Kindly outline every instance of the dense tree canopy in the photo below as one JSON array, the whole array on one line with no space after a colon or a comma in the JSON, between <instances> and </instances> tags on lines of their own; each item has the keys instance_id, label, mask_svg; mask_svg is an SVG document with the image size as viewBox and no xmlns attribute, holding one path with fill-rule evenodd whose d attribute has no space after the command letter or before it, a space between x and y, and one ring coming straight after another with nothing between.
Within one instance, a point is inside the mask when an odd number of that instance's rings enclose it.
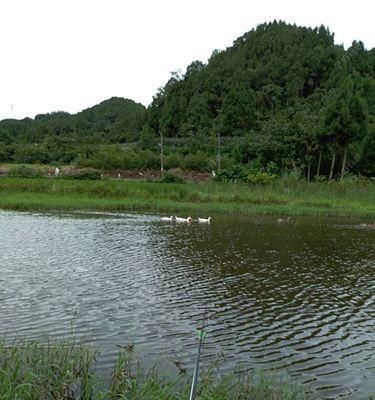
<instances>
[{"instance_id":1,"label":"dense tree canopy","mask_svg":"<svg viewBox=\"0 0 375 400\"><path fill-rule=\"evenodd\" d=\"M257 27L236 40L224 51L215 50L207 62L193 61L183 74L174 72L164 87L158 90L147 110L141 105L127 99L113 98L74 115L62 112L57 112L19 121L5 120L0 122L0 161L33 162L73 162L106 168L129 166L129 160L138 152L145 162L130 164L138 167L157 167L160 135L164 136L167 167L182 167L208 170L217 168L218 135L220 140L222 166L244 164L261 170L279 172L290 169L300 170L309 180L319 174L331 179L342 177L347 171L374 176L375 110L375 49L367 50L362 42L355 40L347 50L334 43L334 35L324 26L312 29L275 21Z\"/></svg>"},{"instance_id":2,"label":"dense tree canopy","mask_svg":"<svg viewBox=\"0 0 375 400\"><path fill-rule=\"evenodd\" d=\"M0 141L3 141L3 136L7 134L13 141L28 143L39 143L49 136L69 137L78 140L92 140L94 135L94 141L99 140L103 142L119 142L129 140L135 140L139 134L145 122L145 118L146 110L144 106L131 100L120 98L112 98L74 115L64 112L55 112L37 115L33 120L27 118L23 120L4 120L0 122Z\"/></svg>"},{"instance_id":3,"label":"dense tree canopy","mask_svg":"<svg viewBox=\"0 0 375 400\"><path fill-rule=\"evenodd\" d=\"M343 47L334 44L334 36L323 26L313 29L276 22L261 25L239 38L226 51L214 51L206 65L196 61L187 68L185 75L179 76L174 75L155 97L148 110L147 127L157 136L162 132L167 137L186 137L189 133L199 136L219 133L223 136L237 137L237 160L243 163L253 163L262 168L267 168L267 163L276 163L279 169L300 168L310 180L313 166L315 174L325 173L331 177L344 175L345 169L369 174L370 168L364 170L360 165L368 165L371 152L359 150L364 141L371 143L372 138L367 135L369 125L374 125L375 61L375 50L367 51L362 42L355 41L346 52ZM334 168L338 157L342 160L340 170Z\"/></svg>"}]
</instances>

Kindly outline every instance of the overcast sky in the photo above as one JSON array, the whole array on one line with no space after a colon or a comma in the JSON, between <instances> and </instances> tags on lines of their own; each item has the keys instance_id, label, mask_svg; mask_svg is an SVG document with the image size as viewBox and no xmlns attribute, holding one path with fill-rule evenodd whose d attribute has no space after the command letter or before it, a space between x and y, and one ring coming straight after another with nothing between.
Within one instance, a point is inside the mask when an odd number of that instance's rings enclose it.
<instances>
[{"instance_id":1,"label":"overcast sky","mask_svg":"<svg viewBox=\"0 0 375 400\"><path fill-rule=\"evenodd\" d=\"M375 8L371 0L256 0L88 0L0 0L0 119L32 117L39 113L62 110L74 113L113 96L127 97L148 106L157 89L167 81L171 71L182 70L195 59L206 61L214 49L223 49L231 45L235 39L263 22L279 19L305 26L327 25L335 35L336 42L348 47L354 39L363 41L368 50L374 46L375 33L374 22Z\"/></svg>"}]
</instances>

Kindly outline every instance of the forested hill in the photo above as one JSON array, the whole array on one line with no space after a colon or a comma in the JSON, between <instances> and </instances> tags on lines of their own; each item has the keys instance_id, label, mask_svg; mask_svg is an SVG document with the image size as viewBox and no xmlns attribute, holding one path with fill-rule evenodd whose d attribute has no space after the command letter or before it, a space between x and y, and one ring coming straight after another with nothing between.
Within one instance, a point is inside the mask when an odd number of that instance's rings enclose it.
<instances>
[{"instance_id":1,"label":"forested hill","mask_svg":"<svg viewBox=\"0 0 375 400\"><path fill-rule=\"evenodd\" d=\"M147 112L147 128L150 135L158 135L161 131L167 137L199 137L203 144L208 136L219 133L223 136L234 136L242 138L237 149L232 150L233 156L241 163L253 162L264 168L271 162L282 168L296 166L304 168L321 168L322 158L324 168L328 168L326 158L334 156L347 164L349 160L363 171L370 169L375 154L368 154L372 148L375 153L374 126L375 102L375 49L367 51L362 42L354 42L348 50L334 44L334 36L324 27L312 29L278 22L261 25L236 40L232 46L223 51L214 51L207 64L197 61L188 66L184 75L174 74L164 87L159 90ZM372 144L363 150L363 143Z\"/></svg>"},{"instance_id":2,"label":"forested hill","mask_svg":"<svg viewBox=\"0 0 375 400\"><path fill-rule=\"evenodd\" d=\"M343 50L334 45L334 37L323 27L315 30L288 25L284 23L272 23L262 25L237 39L232 46L224 51L214 51L206 66L198 60L190 64L183 76L175 74L169 81L156 95L148 113L149 125L154 131L163 130L166 136L183 136L187 134L216 131L229 135L243 134L254 128L258 129L262 119L267 118L310 97L318 89L324 88L332 74Z\"/></svg>"},{"instance_id":3,"label":"forested hill","mask_svg":"<svg viewBox=\"0 0 375 400\"><path fill-rule=\"evenodd\" d=\"M37 115L34 119L13 120L11 119L0 121L0 141L34 143L40 143L47 137L59 136L69 138L81 142L123 142L128 140L132 141L136 140L145 122L145 116L146 110L144 106L132 100L114 97L94 106L86 109L73 115L66 112L55 112Z\"/></svg>"}]
</instances>

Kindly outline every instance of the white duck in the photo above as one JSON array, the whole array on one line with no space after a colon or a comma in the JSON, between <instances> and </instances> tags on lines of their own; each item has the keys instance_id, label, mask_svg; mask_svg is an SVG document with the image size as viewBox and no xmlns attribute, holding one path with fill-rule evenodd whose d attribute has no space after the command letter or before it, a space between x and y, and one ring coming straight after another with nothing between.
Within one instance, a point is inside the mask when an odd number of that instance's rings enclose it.
<instances>
[{"instance_id":1,"label":"white duck","mask_svg":"<svg viewBox=\"0 0 375 400\"><path fill-rule=\"evenodd\" d=\"M285 223L289 223L291 220L291 218L289 217L285 218L279 218L277 219L277 223L281 224Z\"/></svg>"},{"instance_id":2,"label":"white duck","mask_svg":"<svg viewBox=\"0 0 375 400\"><path fill-rule=\"evenodd\" d=\"M373 224L365 223L361 223L360 226L362 228L375 228L375 223Z\"/></svg>"},{"instance_id":3,"label":"white duck","mask_svg":"<svg viewBox=\"0 0 375 400\"><path fill-rule=\"evenodd\" d=\"M172 216L168 217L161 217L161 220L164 221L168 221L172 222L174 219L174 217Z\"/></svg>"},{"instance_id":4,"label":"white duck","mask_svg":"<svg viewBox=\"0 0 375 400\"><path fill-rule=\"evenodd\" d=\"M179 223L190 223L192 222L192 218L191 217L183 218L175 216L175 221Z\"/></svg>"},{"instance_id":5,"label":"white duck","mask_svg":"<svg viewBox=\"0 0 375 400\"><path fill-rule=\"evenodd\" d=\"M205 218L199 218L198 216L198 222L204 224L204 223L209 224L211 223L212 219L211 217Z\"/></svg>"}]
</instances>

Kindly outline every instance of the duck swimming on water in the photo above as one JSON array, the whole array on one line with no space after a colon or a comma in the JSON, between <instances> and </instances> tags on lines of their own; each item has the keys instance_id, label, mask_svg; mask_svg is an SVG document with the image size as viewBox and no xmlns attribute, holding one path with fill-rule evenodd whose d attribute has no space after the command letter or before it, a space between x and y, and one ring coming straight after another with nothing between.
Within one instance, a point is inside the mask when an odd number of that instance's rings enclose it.
<instances>
[{"instance_id":1,"label":"duck swimming on water","mask_svg":"<svg viewBox=\"0 0 375 400\"><path fill-rule=\"evenodd\" d=\"M375 228L375 222L374 224L366 223L361 223L360 226L362 228Z\"/></svg>"},{"instance_id":2,"label":"duck swimming on water","mask_svg":"<svg viewBox=\"0 0 375 400\"><path fill-rule=\"evenodd\" d=\"M204 223L209 224L211 223L212 219L211 217L205 218L199 218L198 216L198 221L199 223L203 223L204 225Z\"/></svg>"},{"instance_id":3,"label":"duck swimming on water","mask_svg":"<svg viewBox=\"0 0 375 400\"><path fill-rule=\"evenodd\" d=\"M291 219L292 218L288 217L286 218L279 218L277 219L277 223L289 223Z\"/></svg>"},{"instance_id":4,"label":"duck swimming on water","mask_svg":"<svg viewBox=\"0 0 375 400\"><path fill-rule=\"evenodd\" d=\"M161 217L161 220L164 221L168 221L172 222L173 221L175 217L173 216L169 216L171 217Z\"/></svg>"},{"instance_id":5,"label":"duck swimming on water","mask_svg":"<svg viewBox=\"0 0 375 400\"><path fill-rule=\"evenodd\" d=\"M183 218L175 216L175 221L181 223L190 223L192 222L192 218L190 216L186 218Z\"/></svg>"}]
</instances>

